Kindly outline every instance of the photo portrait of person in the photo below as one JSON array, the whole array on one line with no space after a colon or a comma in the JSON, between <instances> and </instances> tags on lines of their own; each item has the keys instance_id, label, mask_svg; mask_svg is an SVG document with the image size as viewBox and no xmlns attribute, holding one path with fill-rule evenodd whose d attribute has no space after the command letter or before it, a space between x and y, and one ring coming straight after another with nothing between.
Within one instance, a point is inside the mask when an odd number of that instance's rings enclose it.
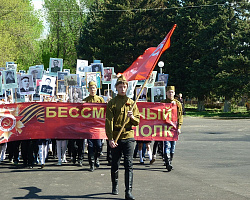
<instances>
[{"instance_id":1,"label":"photo portrait of person","mask_svg":"<svg viewBox=\"0 0 250 200\"><path fill-rule=\"evenodd\" d=\"M91 68L92 66L92 72L101 72L101 65L99 64L92 64Z\"/></svg>"},{"instance_id":2,"label":"photo portrait of person","mask_svg":"<svg viewBox=\"0 0 250 200\"><path fill-rule=\"evenodd\" d=\"M68 74L68 72L58 72L58 80L64 80L64 76L67 76Z\"/></svg>"},{"instance_id":3,"label":"photo portrait of person","mask_svg":"<svg viewBox=\"0 0 250 200\"><path fill-rule=\"evenodd\" d=\"M88 60L83 60L77 59L77 68L76 73L79 74L84 75L85 69L86 66L87 68L88 64Z\"/></svg>"},{"instance_id":4,"label":"photo portrait of person","mask_svg":"<svg viewBox=\"0 0 250 200\"><path fill-rule=\"evenodd\" d=\"M15 79L14 70L7 70L9 71L5 71L5 76L6 84L15 83Z\"/></svg>"},{"instance_id":5,"label":"photo portrait of person","mask_svg":"<svg viewBox=\"0 0 250 200\"><path fill-rule=\"evenodd\" d=\"M63 72L68 72L66 73L70 74L70 69L63 69Z\"/></svg>"},{"instance_id":6,"label":"photo portrait of person","mask_svg":"<svg viewBox=\"0 0 250 200\"><path fill-rule=\"evenodd\" d=\"M54 76L54 75L56 76L58 71L62 71L63 63L63 59L59 58L50 58L49 69L49 74L50 74Z\"/></svg>"},{"instance_id":7,"label":"photo portrait of person","mask_svg":"<svg viewBox=\"0 0 250 200\"><path fill-rule=\"evenodd\" d=\"M51 82L51 78L48 78L48 76L45 80L45 84L41 86L41 92L49 95L52 95L53 87L50 86Z\"/></svg>"},{"instance_id":8,"label":"photo portrait of person","mask_svg":"<svg viewBox=\"0 0 250 200\"><path fill-rule=\"evenodd\" d=\"M80 103L82 100L83 99L82 94L82 88L80 87L75 87L73 88L72 97L73 103Z\"/></svg>"},{"instance_id":9,"label":"photo portrait of person","mask_svg":"<svg viewBox=\"0 0 250 200\"><path fill-rule=\"evenodd\" d=\"M139 97L138 101L147 101L147 89L148 88L144 87L142 92ZM141 87L137 87L136 90L136 95L138 96L139 93L142 88Z\"/></svg>"},{"instance_id":10,"label":"photo portrait of person","mask_svg":"<svg viewBox=\"0 0 250 200\"><path fill-rule=\"evenodd\" d=\"M165 86L162 86L158 87L154 87L152 92L154 96L153 99L155 100L152 102L162 102L160 101L164 100L165 96Z\"/></svg>"},{"instance_id":11,"label":"photo portrait of person","mask_svg":"<svg viewBox=\"0 0 250 200\"><path fill-rule=\"evenodd\" d=\"M109 95L108 94L108 89L105 89L104 92L104 96L108 96L112 96L112 91L113 90L109 89Z\"/></svg>"},{"instance_id":12,"label":"photo portrait of person","mask_svg":"<svg viewBox=\"0 0 250 200\"><path fill-rule=\"evenodd\" d=\"M133 99L134 95L135 88L138 81L136 80L132 81L129 81L128 83L128 87L126 95L130 98Z\"/></svg>"},{"instance_id":13,"label":"photo portrait of person","mask_svg":"<svg viewBox=\"0 0 250 200\"><path fill-rule=\"evenodd\" d=\"M38 68L37 69L33 68L29 70L30 73L33 77L33 81L35 84L37 79L41 79L42 75L42 69Z\"/></svg>"},{"instance_id":14,"label":"photo portrait of person","mask_svg":"<svg viewBox=\"0 0 250 200\"><path fill-rule=\"evenodd\" d=\"M86 79L84 75L82 78L81 76L81 86L86 86Z\"/></svg>"},{"instance_id":15,"label":"photo portrait of person","mask_svg":"<svg viewBox=\"0 0 250 200\"><path fill-rule=\"evenodd\" d=\"M104 74L103 67L103 63L92 63L91 66L91 72L100 72L100 77L103 81L103 72ZM99 86L98 87L99 89Z\"/></svg>"},{"instance_id":16,"label":"photo portrait of person","mask_svg":"<svg viewBox=\"0 0 250 200\"><path fill-rule=\"evenodd\" d=\"M65 84L67 86L76 86L77 84L77 78L76 74L72 74L70 75L64 76Z\"/></svg>"},{"instance_id":17,"label":"photo portrait of person","mask_svg":"<svg viewBox=\"0 0 250 200\"><path fill-rule=\"evenodd\" d=\"M61 93L65 94L66 92L66 87L64 81L58 81L58 87L57 85L58 88L57 93Z\"/></svg>"},{"instance_id":18,"label":"photo portrait of person","mask_svg":"<svg viewBox=\"0 0 250 200\"><path fill-rule=\"evenodd\" d=\"M2 80L2 75L0 75L0 95L4 94L3 93L3 89Z\"/></svg>"},{"instance_id":19,"label":"photo portrait of person","mask_svg":"<svg viewBox=\"0 0 250 200\"><path fill-rule=\"evenodd\" d=\"M104 81L111 82L112 75L113 73L113 69L111 68L104 68Z\"/></svg>"},{"instance_id":20,"label":"photo portrait of person","mask_svg":"<svg viewBox=\"0 0 250 200\"><path fill-rule=\"evenodd\" d=\"M33 91L31 92L35 92L34 89L32 81L32 77L30 76L22 76L20 77L20 81L19 85L20 87L20 91L21 95L23 93L27 93Z\"/></svg>"},{"instance_id":21,"label":"photo portrait of person","mask_svg":"<svg viewBox=\"0 0 250 200\"><path fill-rule=\"evenodd\" d=\"M164 85L167 86L168 78L168 74L158 74L158 82L162 81L166 84Z\"/></svg>"},{"instance_id":22,"label":"photo portrait of person","mask_svg":"<svg viewBox=\"0 0 250 200\"><path fill-rule=\"evenodd\" d=\"M38 85L37 87L36 85L35 94L33 94L33 100L36 101L40 101L40 96L39 91L40 89L40 85Z\"/></svg>"},{"instance_id":23,"label":"photo portrait of person","mask_svg":"<svg viewBox=\"0 0 250 200\"><path fill-rule=\"evenodd\" d=\"M158 81L160 82L156 82L155 81L154 86L164 86L165 85L164 81Z\"/></svg>"},{"instance_id":24,"label":"photo portrait of person","mask_svg":"<svg viewBox=\"0 0 250 200\"><path fill-rule=\"evenodd\" d=\"M82 91L83 99L89 95L89 94L88 90L86 86L84 86L83 88L82 86Z\"/></svg>"},{"instance_id":25,"label":"photo portrait of person","mask_svg":"<svg viewBox=\"0 0 250 200\"><path fill-rule=\"evenodd\" d=\"M157 71L153 71L150 76L147 82L146 87L149 88L153 87L154 85L157 73Z\"/></svg>"},{"instance_id":26,"label":"photo portrait of person","mask_svg":"<svg viewBox=\"0 0 250 200\"><path fill-rule=\"evenodd\" d=\"M19 70L19 73L24 74L26 73L25 70Z\"/></svg>"},{"instance_id":27,"label":"photo portrait of person","mask_svg":"<svg viewBox=\"0 0 250 200\"><path fill-rule=\"evenodd\" d=\"M17 64L8 64L6 68L8 70L15 70L15 72L17 68Z\"/></svg>"}]
</instances>

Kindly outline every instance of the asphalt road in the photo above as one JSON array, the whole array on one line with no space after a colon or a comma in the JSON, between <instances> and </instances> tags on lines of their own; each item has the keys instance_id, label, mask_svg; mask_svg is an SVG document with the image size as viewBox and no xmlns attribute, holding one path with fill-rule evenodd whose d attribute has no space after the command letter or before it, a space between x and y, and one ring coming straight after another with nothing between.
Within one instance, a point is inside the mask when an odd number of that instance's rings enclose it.
<instances>
[{"instance_id":1,"label":"asphalt road","mask_svg":"<svg viewBox=\"0 0 250 200\"><path fill-rule=\"evenodd\" d=\"M134 159L134 180L133 195L138 199L143 199L152 200L157 199L188 200L199 199L209 200L213 199L238 200L250 199L250 119L221 120L213 119L191 118L185 117L182 129L182 135L177 143L175 156L173 161L174 171L167 172L159 155L154 165L149 165L147 160L145 165L139 165L139 158ZM54 199L67 200L88 199L99 200L106 199L115 200L124 198L124 173L123 166L121 166L119 181L119 195L111 195L110 167L106 165L105 156L102 156L101 167L93 172L88 171L87 159L85 159L83 167L73 166L70 162L61 166L56 166L56 160L51 159L46 163L46 167L41 170L37 165L32 169L22 168L21 166L16 168L6 161L0 165L0 200L17 199Z\"/></svg>"}]
</instances>

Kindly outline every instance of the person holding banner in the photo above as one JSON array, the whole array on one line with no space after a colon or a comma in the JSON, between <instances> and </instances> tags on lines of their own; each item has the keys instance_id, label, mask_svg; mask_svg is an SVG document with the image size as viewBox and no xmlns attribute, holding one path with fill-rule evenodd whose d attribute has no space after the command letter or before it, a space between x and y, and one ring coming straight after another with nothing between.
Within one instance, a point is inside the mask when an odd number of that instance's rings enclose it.
<instances>
[{"instance_id":1,"label":"person holding banner","mask_svg":"<svg viewBox=\"0 0 250 200\"><path fill-rule=\"evenodd\" d=\"M98 169L100 165L99 158L102 151L102 140L100 139L88 139L88 158L90 167L90 171L93 172L96 166ZM88 90L90 95L83 100L87 102L88 103L105 103L104 99L101 97L96 95L97 89L97 83L93 81L90 81Z\"/></svg>"},{"instance_id":2,"label":"person holding banner","mask_svg":"<svg viewBox=\"0 0 250 200\"><path fill-rule=\"evenodd\" d=\"M182 105L179 101L174 98L175 96L175 87L173 86L167 86L167 98L164 100L160 102L165 103L169 103L176 104L177 106L177 114L178 122L177 127L178 129L177 134L179 135L181 132L181 126L183 122L183 116ZM169 172L170 171L173 169L172 162L175 150L176 142L177 141L164 141L164 155L166 168Z\"/></svg>"},{"instance_id":3,"label":"person holding banner","mask_svg":"<svg viewBox=\"0 0 250 200\"><path fill-rule=\"evenodd\" d=\"M122 154L124 155L125 179L125 198L130 200L135 199L132 194L133 172L133 156L135 139L134 138L134 131L131 126L135 126L139 125L140 120L140 116L139 111L137 105L135 105L133 110L131 111L134 101L126 96L128 85L127 81L122 74L117 80L115 85L118 95L114 98L109 101L107 105L105 126L106 134L108 138L111 149L112 157L111 171L112 189L112 194L117 195L118 193L118 177L120 161ZM124 127L119 138L117 139L118 134L120 130L127 118L129 119L128 123ZM115 141L117 140L117 144Z\"/></svg>"}]
</instances>

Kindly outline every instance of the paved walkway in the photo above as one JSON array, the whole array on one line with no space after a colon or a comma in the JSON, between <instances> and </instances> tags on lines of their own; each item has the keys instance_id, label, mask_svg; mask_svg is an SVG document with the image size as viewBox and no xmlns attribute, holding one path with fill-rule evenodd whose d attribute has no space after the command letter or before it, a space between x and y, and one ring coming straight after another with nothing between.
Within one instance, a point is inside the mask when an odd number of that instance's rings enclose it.
<instances>
[{"instance_id":1,"label":"paved walkway","mask_svg":"<svg viewBox=\"0 0 250 200\"><path fill-rule=\"evenodd\" d=\"M137 199L144 200L166 199L181 200L200 199L209 200L213 199L238 200L250 199L250 119L238 120L219 120L213 119L191 118L185 117L183 126L182 133L179 141L177 142L176 151L173 163L174 167L173 171L167 172L159 155L154 165L139 165L139 158L134 159L134 183L133 194ZM119 181L119 195L115 196L111 194L110 168L107 164L103 155L100 168L92 173L88 171L87 159L85 159L83 167L73 166L69 163L60 166L56 166L56 160L50 160L46 163L46 167L41 170L37 165L32 169L22 168L21 167L16 168L6 161L0 165L0 200L17 199L57 199L64 200L93 199L102 200L106 199L115 200L124 198L124 171L121 165Z\"/></svg>"}]
</instances>

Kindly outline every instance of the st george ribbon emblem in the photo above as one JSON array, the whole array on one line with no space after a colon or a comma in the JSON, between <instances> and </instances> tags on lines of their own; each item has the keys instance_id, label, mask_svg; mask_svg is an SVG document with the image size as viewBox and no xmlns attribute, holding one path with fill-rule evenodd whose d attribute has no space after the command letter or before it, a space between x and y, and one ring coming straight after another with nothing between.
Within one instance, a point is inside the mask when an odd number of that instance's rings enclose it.
<instances>
[{"instance_id":1,"label":"st george ribbon emblem","mask_svg":"<svg viewBox=\"0 0 250 200\"><path fill-rule=\"evenodd\" d=\"M16 119L13 115L7 114L8 115L1 116L0 121L0 130L5 131L3 132L8 132L12 130L14 127L15 129L16 123Z\"/></svg>"}]
</instances>

